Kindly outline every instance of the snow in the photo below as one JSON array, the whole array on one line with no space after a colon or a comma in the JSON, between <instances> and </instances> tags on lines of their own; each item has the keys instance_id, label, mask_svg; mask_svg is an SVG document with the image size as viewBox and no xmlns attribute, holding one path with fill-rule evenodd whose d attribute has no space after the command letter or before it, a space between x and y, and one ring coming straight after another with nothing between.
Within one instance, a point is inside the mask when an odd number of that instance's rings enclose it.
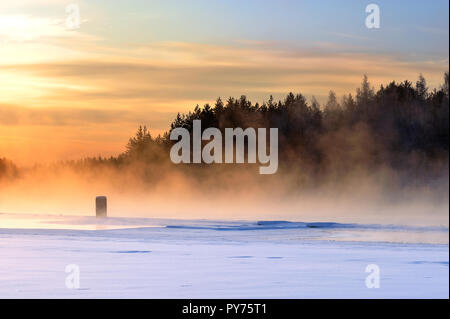
<instances>
[{"instance_id":1,"label":"snow","mask_svg":"<svg viewBox=\"0 0 450 319\"><path fill-rule=\"evenodd\" d=\"M374 225L327 223L307 223L279 221L232 221L176 220L136 218L116 218L96 219L91 217L41 216L15 216L0 213L0 298L449 298L449 262L448 227L440 226L417 227L397 225ZM80 288L72 289L66 288L66 265L77 264L80 271ZM377 264L380 270L380 288L366 288L366 267L370 264Z\"/></svg>"}]
</instances>

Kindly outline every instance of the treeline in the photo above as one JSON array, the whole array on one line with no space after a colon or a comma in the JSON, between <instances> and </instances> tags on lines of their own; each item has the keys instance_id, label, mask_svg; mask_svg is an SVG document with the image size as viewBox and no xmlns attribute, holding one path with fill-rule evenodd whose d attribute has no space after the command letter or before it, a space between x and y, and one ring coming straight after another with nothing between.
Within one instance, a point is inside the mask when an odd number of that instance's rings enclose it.
<instances>
[{"instance_id":1,"label":"treeline","mask_svg":"<svg viewBox=\"0 0 450 319\"><path fill-rule=\"evenodd\" d=\"M126 162L133 159L169 160L168 151L173 142L169 138L171 129L182 126L192 132L193 120L202 120L202 128L216 127L223 131L228 127L279 128L279 157L280 167L290 171L294 169L315 179L326 178L332 175L337 178L357 170L368 171L386 167L405 172L407 177L414 176L425 181L425 175L431 179L448 171L449 137L449 75L445 72L443 85L430 91L422 74L416 83L405 81L401 83L392 82L375 90L365 76L355 95L349 94L339 99L334 92L330 91L328 101L321 106L314 97L310 102L301 94L289 93L283 101L274 101L273 97L261 104L253 103L243 96L237 99L231 97L224 102L219 98L213 106L207 104L202 107L197 105L194 110L184 114L179 113L171 124L170 131L153 139L145 127L139 129L136 136L129 140L126 152L118 157L119 162Z\"/></svg>"},{"instance_id":2,"label":"treeline","mask_svg":"<svg viewBox=\"0 0 450 319\"><path fill-rule=\"evenodd\" d=\"M339 102L334 92L330 91L327 103L322 108L314 97L309 104L302 94L289 93L283 101L274 102L273 97L261 105L251 103L244 95L237 99L230 97L224 104L220 97L212 108L208 103L202 109L197 105L193 112L178 115L171 125L171 130L177 127L183 127L191 131L193 120L200 119L203 127L216 127L222 130L227 127L274 127L279 128L281 151L287 157L291 152L295 160L300 150L304 155L313 154L320 161L320 138L335 131L354 129L359 126L367 128L374 143L382 144L386 151L397 153L421 152L431 157L439 156L448 151L449 143L449 124L448 73L445 73L444 83L439 90L435 89L429 93L425 80L421 75L415 86L407 80L401 83L392 82L386 86L381 86L377 92L371 87L366 75L354 98L352 94L344 96ZM154 141L160 143L166 143L168 139L167 134Z\"/></svg>"},{"instance_id":3,"label":"treeline","mask_svg":"<svg viewBox=\"0 0 450 319\"><path fill-rule=\"evenodd\" d=\"M19 171L17 167L14 163L9 160L4 158L0 158L0 184L2 181L2 179L9 179L17 177L19 173Z\"/></svg>"},{"instance_id":4,"label":"treeline","mask_svg":"<svg viewBox=\"0 0 450 319\"><path fill-rule=\"evenodd\" d=\"M230 97L225 101L219 98L214 105L196 106L193 111L183 114L178 114L171 124L168 132L154 138L146 127L139 127L135 136L130 139L125 152L116 157L106 158L92 158L68 162L63 164L80 169L94 166L131 167L138 162L145 164L144 176L155 179L162 172L154 167L161 164L171 165L168 151L174 142L169 139L171 130L177 127L183 127L192 132L193 120L202 120L202 128L215 127L223 131L228 127L279 128L279 169L319 182L331 176L336 179L355 172L372 172L384 167L404 173L406 183L411 176L425 183L443 174L448 174L449 134L449 74L445 72L443 85L430 91L424 78L420 76L416 83L405 81L400 83L392 82L375 90L370 84L366 76L354 95L349 94L339 98L330 90L328 101L322 106L314 97L309 101L301 94L289 93L283 101L275 101L271 95L269 100L261 104L251 102L244 96L237 98Z\"/></svg>"}]
</instances>

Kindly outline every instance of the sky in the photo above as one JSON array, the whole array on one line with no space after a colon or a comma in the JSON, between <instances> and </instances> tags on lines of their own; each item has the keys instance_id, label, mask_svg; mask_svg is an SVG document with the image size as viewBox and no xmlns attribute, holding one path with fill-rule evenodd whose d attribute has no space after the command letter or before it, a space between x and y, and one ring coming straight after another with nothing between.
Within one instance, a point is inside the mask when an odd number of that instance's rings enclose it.
<instances>
[{"instance_id":1,"label":"sky","mask_svg":"<svg viewBox=\"0 0 450 319\"><path fill-rule=\"evenodd\" d=\"M67 1L53 0L16 0L0 2L0 155L22 165L102 155L116 155L124 150L126 142L140 124L149 126L153 135L166 131L177 112L187 112L197 104L212 103L219 97L247 95L254 102L265 102L271 94L279 100L291 91L324 102L330 89L341 95L354 92L366 73L374 87L391 81L416 80L421 72L431 88L439 86L449 65L449 4L447 0L421 1L373 1L380 7L380 28L367 29L365 8L372 1L356 0L339 1L287 0L270 1L258 0L193 0L189 1L101 0ZM73 4L79 11L79 28L72 28L68 22L73 21Z\"/></svg>"}]
</instances>

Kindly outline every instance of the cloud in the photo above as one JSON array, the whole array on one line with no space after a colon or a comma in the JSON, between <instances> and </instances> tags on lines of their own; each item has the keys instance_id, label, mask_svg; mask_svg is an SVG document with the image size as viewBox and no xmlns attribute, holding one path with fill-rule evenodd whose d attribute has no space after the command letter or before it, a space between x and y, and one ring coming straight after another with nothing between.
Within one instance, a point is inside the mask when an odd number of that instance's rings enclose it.
<instances>
[{"instance_id":1,"label":"cloud","mask_svg":"<svg viewBox=\"0 0 450 319\"><path fill-rule=\"evenodd\" d=\"M405 61L395 56L361 53L338 53L334 52L294 49L273 49L210 45L186 43L158 43L151 46L140 47L133 57L120 55L101 60L95 59L29 64L0 65L2 72L27 75L48 85L42 89L41 101L63 99L74 101L97 102L122 103L129 101L133 104L138 100L150 102L195 100L201 101L214 99L219 96L237 95L244 94L259 100L272 93L287 93L291 90L317 96L324 95L331 89L336 90L338 94L351 93L358 87L363 74L368 74L373 83L377 85L393 80L415 80L419 73L423 73L431 86L440 84L443 72L447 69L445 61Z\"/></svg>"},{"instance_id":2,"label":"cloud","mask_svg":"<svg viewBox=\"0 0 450 319\"><path fill-rule=\"evenodd\" d=\"M77 158L81 156L118 153L139 124L150 125L153 134L161 133L166 130L176 113L191 110L197 104L212 103L219 95L223 98L245 94L254 102L267 100L272 93L276 99L283 98L290 91L316 97L323 103L331 88L339 95L353 93L359 85L364 73L368 74L370 80L374 86L392 81L415 80L419 73L423 73L431 87L441 84L443 74L448 68L448 60L421 61L417 60L406 60L399 56L356 52L347 53L322 47L310 48L298 48L249 43L232 45L211 45L191 43L166 42L135 46L131 48L114 48L98 45L96 50L94 41L85 45L91 50L102 52L98 55L85 54L82 58L0 64L0 148L8 151L2 155L25 162L30 158L32 152L40 154L38 159ZM47 145L33 145L39 136Z\"/></svg>"},{"instance_id":3,"label":"cloud","mask_svg":"<svg viewBox=\"0 0 450 319\"><path fill-rule=\"evenodd\" d=\"M4 42L19 42L36 41L44 39L59 38L67 37L72 38L80 35L76 32L70 32L66 29L65 20L61 19L48 18L44 17L37 17L30 15L21 14L19 15L0 15L0 40Z\"/></svg>"},{"instance_id":4,"label":"cloud","mask_svg":"<svg viewBox=\"0 0 450 319\"><path fill-rule=\"evenodd\" d=\"M0 105L0 125L31 125L54 126L79 126L107 124L116 124L125 123L135 125L137 123L146 122L150 117L154 120L157 119L167 121L171 116L163 112L154 112L151 114L141 111L129 110L125 109L119 110L91 109L65 108L32 108L15 105Z\"/></svg>"},{"instance_id":5,"label":"cloud","mask_svg":"<svg viewBox=\"0 0 450 319\"><path fill-rule=\"evenodd\" d=\"M356 40L369 40L371 39L365 36L362 36L354 34L347 33L333 32L332 31L331 35L339 37L351 39Z\"/></svg>"}]
</instances>

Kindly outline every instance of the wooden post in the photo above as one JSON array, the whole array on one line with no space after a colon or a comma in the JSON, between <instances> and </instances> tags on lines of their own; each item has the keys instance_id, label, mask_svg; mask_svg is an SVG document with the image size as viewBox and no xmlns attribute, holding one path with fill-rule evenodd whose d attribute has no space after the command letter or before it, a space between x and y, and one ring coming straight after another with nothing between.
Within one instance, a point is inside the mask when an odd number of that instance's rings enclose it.
<instances>
[{"instance_id":1,"label":"wooden post","mask_svg":"<svg viewBox=\"0 0 450 319\"><path fill-rule=\"evenodd\" d=\"M96 217L98 218L102 218L107 217L107 197L105 196L97 196L96 199Z\"/></svg>"}]
</instances>

